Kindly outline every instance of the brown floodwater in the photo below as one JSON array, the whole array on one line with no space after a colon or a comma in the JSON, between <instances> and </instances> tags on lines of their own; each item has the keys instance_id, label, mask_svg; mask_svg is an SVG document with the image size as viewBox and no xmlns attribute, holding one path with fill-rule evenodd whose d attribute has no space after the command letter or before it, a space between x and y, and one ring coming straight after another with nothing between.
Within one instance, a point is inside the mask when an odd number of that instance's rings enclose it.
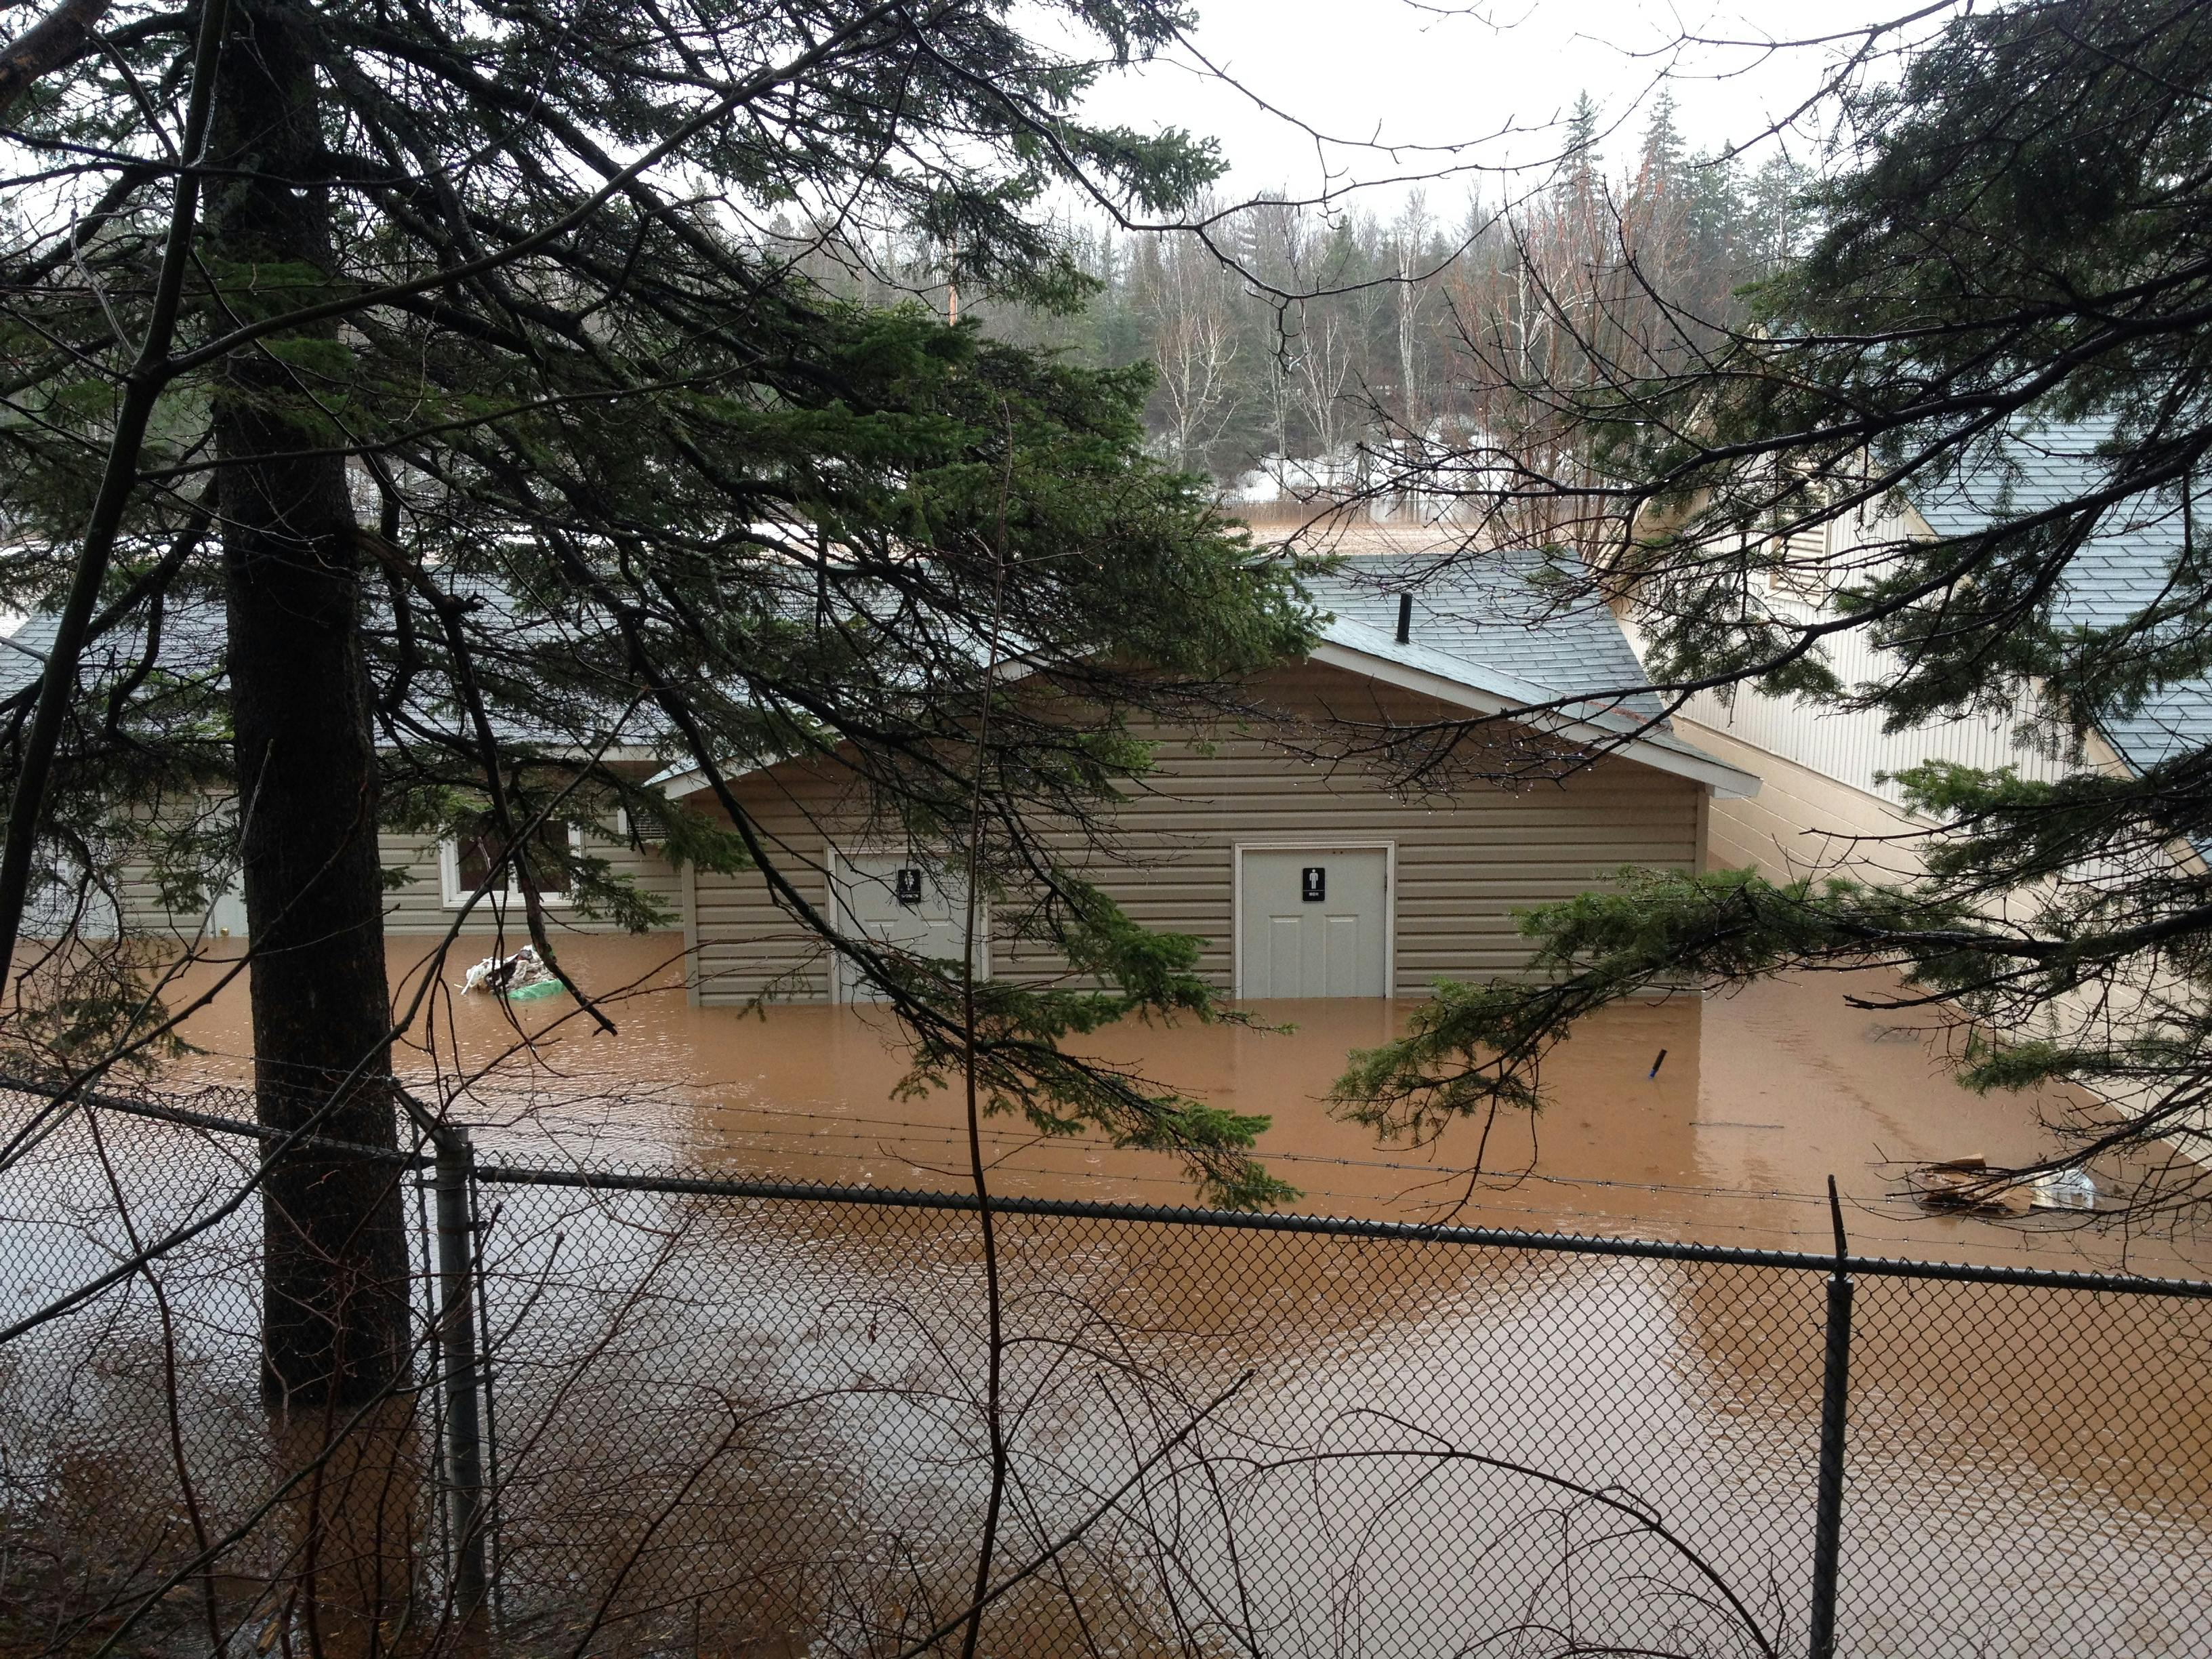
<instances>
[{"instance_id":1,"label":"brown floodwater","mask_svg":"<svg viewBox=\"0 0 2212 1659\"><path fill-rule=\"evenodd\" d=\"M1351 1051L1387 1040L1418 1005L1407 1001L1322 1000L1253 1005L1267 1029L1128 1023L1090 1038L1088 1051L1225 1108L1271 1119L1257 1154L1303 1195L1291 1208L1330 1215L1462 1222L1750 1245L1830 1248L1825 1180L1837 1178L1853 1244L1868 1254L2188 1273L2196 1241L2135 1238L2081 1226L2078 1215L1999 1222L1929 1212L1905 1192L1905 1165L1967 1154L2025 1162L2054 1145L2043 1120L2082 1110L2065 1092L1976 1097L1948 1079L1927 1016L1852 1009L1844 997L1881 995L1893 982L1860 975L1771 982L1732 996L1615 1008L1589 1021L1545 1066L1546 1109L1453 1128L1427 1146L1389 1143L1330 1111L1324 1095ZM599 1031L565 995L520 1005L455 992L468 957L456 954L416 1024L404 1066L424 1090L444 1089L489 1146L657 1167L679 1164L740 1176L899 1188L964 1188L968 1182L959 1103L951 1094L895 1097L904 1068L890 1017L871 1006L774 1006L758 1012L689 1006L670 939L590 938L567 945L565 964L608 1004L616 1032ZM1194 1201L1189 1180L1170 1158L1117 1149L1096 1136L1041 1137L1018 1119L999 1118L985 1136L994 1190L1010 1195L1174 1204ZM243 985L234 985L183 1028L204 1053L180 1067L181 1078L243 1079L248 1043ZM422 947L392 944L392 982L407 990L421 982Z\"/></svg>"},{"instance_id":2,"label":"brown floodwater","mask_svg":"<svg viewBox=\"0 0 2212 1659\"><path fill-rule=\"evenodd\" d=\"M1086 1591L1148 1630L1202 1609L1214 1633L1263 1624L1268 1653L1456 1654L1520 1616L1591 1620L1591 1640L1688 1643L1685 1563L1613 1513L1564 1499L1553 1477L1650 1502L1792 1648L1802 1626L1820 1392L1822 1278L1771 1267L1633 1261L1455 1244L1002 1216L1017 1484L1013 1556L1042 1547L1199 1416L1205 1429L1150 1474L1142 1517L1085 1542ZM516 1582L568 1583L583 1538L615 1559L702 1474L684 1540L629 1593L656 1607L726 1595L733 1559L896 1556L957 1583L979 1505L980 1247L972 1215L674 1193L490 1188L487 1289ZM2021 1161L2047 1146L2039 1118L2079 1107L2063 1097L1974 1097L1945 1079L1934 1032L1843 1003L1883 983L1821 978L1614 1011L1589 1022L1547 1067L1544 1113L1407 1148L1333 1116L1322 1097L1348 1054L1399 1030L1413 1004L1268 1004L1269 1030L1126 1024L1092 1040L1096 1054L1271 1123L1258 1152L1314 1212L1820 1249L1830 1237L1822 1182L1836 1176L1855 1244L1868 1254L2191 1273L2192 1240L2125 1241L2044 1217L2016 1224L1925 1213L1899 1193L1901 1164L1966 1152ZM2099 1655L2203 1652L2212 1586L2212 1304L1867 1277L1857 1290L1844 1598L1853 1654ZM406 1069L514 1156L896 1188L966 1186L957 1100L895 1096L902 1067L884 1016L866 1007L690 1008L665 940L602 939L571 946L570 967L613 1001L614 1034L593 1030L563 996L520 1006L441 993L413 1029ZM1192 1194L1172 1161L999 1121L987 1138L999 1193L1176 1204ZM245 1000L234 987L191 1021L179 1081L245 1076ZM733 1415L772 1401L813 1401L803 1434L731 1441ZM99 1187L57 1149L43 1179ZM986 1652L1047 1651L1006 1626ZM417 946L393 945L394 985L416 973ZM1212 1639L1158 1650L1242 1650Z\"/></svg>"}]
</instances>

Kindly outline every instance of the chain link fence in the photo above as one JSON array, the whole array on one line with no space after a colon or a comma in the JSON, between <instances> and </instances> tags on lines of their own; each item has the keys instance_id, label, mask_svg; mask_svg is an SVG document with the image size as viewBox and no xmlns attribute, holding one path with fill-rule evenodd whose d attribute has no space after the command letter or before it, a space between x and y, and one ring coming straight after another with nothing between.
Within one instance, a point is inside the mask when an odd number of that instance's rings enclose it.
<instances>
[{"instance_id":1,"label":"chain link fence","mask_svg":"<svg viewBox=\"0 0 2212 1659\"><path fill-rule=\"evenodd\" d=\"M0 1175L0 1442L5 1507L0 1644L9 1652L269 1652L298 1637L307 1511L343 1512L347 1560L407 1588L379 1651L459 1644L481 1595L483 1638L509 1654L920 1656L975 1652L1045 1656L1793 1655L1820 1641L1823 1399L1835 1406L1833 1651L1848 1655L2184 1655L2212 1651L2212 1285L1850 1259L1470 1230L1006 1200L988 1216L1000 1283L994 1341L982 1214L963 1197L758 1184L477 1156L447 1140L442 1278L435 1148L393 1163L416 1221L414 1368L379 1422L391 1455L373 1483L304 1460L257 1405L258 1134L215 1099L85 1106L37 1126Z\"/></svg>"}]
</instances>

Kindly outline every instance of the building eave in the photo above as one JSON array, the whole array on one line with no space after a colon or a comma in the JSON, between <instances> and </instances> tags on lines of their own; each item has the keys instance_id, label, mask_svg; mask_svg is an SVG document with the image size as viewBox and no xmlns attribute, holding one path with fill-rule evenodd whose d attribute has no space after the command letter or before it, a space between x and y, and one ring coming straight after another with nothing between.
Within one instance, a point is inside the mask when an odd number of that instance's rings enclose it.
<instances>
[{"instance_id":1,"label":"building eave","mask_svg":"<svg viewBox=\"0 0 2212 1659\"><path fill-rule=\"evenodd\" d=\"M1756 774L1734 767L1627 714L1601 721L1582 719L1533 706L1545 701L1540 688L1507 688L1332 638L1319 644L1310 655L1313 661L1482 714L1508 716L1539 730L1601 748L1651 769L1698 781L1720 799L1748 799L1758 794L1762 782Z\"/></svg>"},{"instance_id":2,"label":"building eave","mask_svg":"<svg viewBox=\"0 0 2212 1659\"><path fill-rule=\"evenodd\" d=\"M1532 706L1545 701L1542 687L1480 684L1468 678L1367 649L1340 636L1317 643L1309 660L1480 714L1511 717L1540 730L1614 753L1638 763L1704 784L1717 799L1748 799L1759 793L1761 780L1626 714L1607 720L1588 720ZM703 769L696 763L678 763L645 781L672 800L706 791L710 786ZM726 768L723 775L732 781L779 763L769 761ZM1351 635L1355 630L1333 624L1331 633Z\"/></svg>"}]
</instances>

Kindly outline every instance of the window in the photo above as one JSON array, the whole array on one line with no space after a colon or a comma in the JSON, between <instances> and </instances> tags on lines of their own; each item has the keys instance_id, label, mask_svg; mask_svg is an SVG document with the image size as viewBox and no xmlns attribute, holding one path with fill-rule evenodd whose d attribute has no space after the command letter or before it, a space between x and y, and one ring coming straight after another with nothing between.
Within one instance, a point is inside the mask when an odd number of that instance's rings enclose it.
<instances>
[{"instance_id":1,"label":"window","mask_svg":"<svg viewBox=\"0 0 2212 1659\"><path fill-rule=\"evenodd\" d=\"M526 860L506 859L501 876L492 878L484 898L498 908L524 902L524 881L518 878L517 864L527 864L526 878L542 904L557 906L570 903L566 860L581 853L581 833L570 826L544 825L534 835ZM483 886L504 842L496 828L487 822L468 834L441 842L440 857L443 902L447 908L459 908Z\"/></svg>"}]
</instances>

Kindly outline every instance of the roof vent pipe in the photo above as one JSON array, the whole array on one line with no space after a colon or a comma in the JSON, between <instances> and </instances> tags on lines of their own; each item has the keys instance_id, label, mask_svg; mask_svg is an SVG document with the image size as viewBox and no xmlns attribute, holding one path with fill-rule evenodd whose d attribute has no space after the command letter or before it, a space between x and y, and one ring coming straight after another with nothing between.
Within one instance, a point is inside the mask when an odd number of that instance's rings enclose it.
<instances>
[{"instance_id":1,"label":"roof vent pipe","mask_svg":"<svg viewBox=\"0 0 2212 1659\"><path fill-rule=\"evenodd\" d=\"M1413 601L1410 592L1402 592L1398 596L1399 601L1395 635L1396 642L1402 645L1409 642Z\"/></svg>"}]
</instances>

